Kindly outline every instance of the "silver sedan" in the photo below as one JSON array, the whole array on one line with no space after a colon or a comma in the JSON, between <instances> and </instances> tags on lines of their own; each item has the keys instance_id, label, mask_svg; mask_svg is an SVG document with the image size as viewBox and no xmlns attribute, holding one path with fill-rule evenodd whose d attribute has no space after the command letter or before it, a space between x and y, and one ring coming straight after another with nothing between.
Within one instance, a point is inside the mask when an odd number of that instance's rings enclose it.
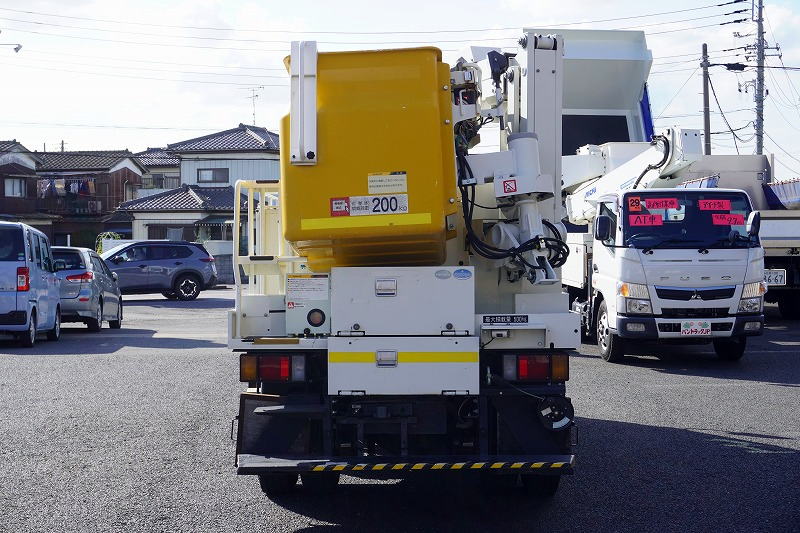
<instances>
[{"instance_id":1,"label":"silver sedan","mask_svg":"<svg viewBox=\"0 0 800 533\"><path fill-rule=\"evenodd\" d=\"M84 322L91 331L100 331L105 320L109 325L113 330L121 327L123 312L122 300L116 274L111 272L99 255L91 249L75 247L52 247L55 260L64 260L65 268L56 273L61 280L60 295L62 322Z\"/></svg>"}]
</instances>

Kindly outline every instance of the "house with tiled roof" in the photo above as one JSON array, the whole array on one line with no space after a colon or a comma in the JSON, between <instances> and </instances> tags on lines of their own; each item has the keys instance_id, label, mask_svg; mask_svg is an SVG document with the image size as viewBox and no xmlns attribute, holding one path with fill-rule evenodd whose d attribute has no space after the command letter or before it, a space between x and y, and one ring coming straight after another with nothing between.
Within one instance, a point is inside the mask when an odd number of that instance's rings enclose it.
<instances>
[{"instance_id":1,"label":"house with tiled roof","mask_svg":"<svg viewBox=\"0 0 800 533\"><path fill-rule=\"evenodd\" d=\"M36 154L29 151L25 146L13 139L8 141L0 140L0 220L22 222L40 229L52 239L53 222L60 218L56 216L52 216L37 212L37 180L36 167L43 161Z\"/></svg>"},{"instance_id":2,"label":"house with tiled roof","mask_svg":"<svg viewBox=\"0 0 800 533\"><path fill-rule=\"evenodd\" d=\"M37 167L38 177L36 191L38 212L62 217L53 234L53 244L66 244L68 234L72 245L94 247L96 236L106 229L105 220L122 202L136 197L136 191L141 184L141 177L146 171L129 150L33 152L41 160Z\"/></svg>"},{"instance_id":3,"label":"house with tiled roof","mask_svg":"<svg viewBox=\"0 0 800 533\"><path fill-rule=\"evenodd\" d=\"M280 173L279 166L279 136L263 127L240 124L238 127L204 136L169 144L166 149L167 153L177 156L180 161L180 175L182 184L194 184L202 186L212 186L233 185L238 179L278 179Z\"/></svg>"},{"instance_id":4,"label":"house with tiled roof","mask_svg":"<svg viewBox=\"0 0 800 533\"><path fill-rule=\"evenodd\" d=\"M140 187L137 191L137 197L140 198L180 187L180 161L177 155L166 152L165 148L148 148L144 151L134 154L137 160L146 170L142 178Z\"/></svg>"}]
</instances>

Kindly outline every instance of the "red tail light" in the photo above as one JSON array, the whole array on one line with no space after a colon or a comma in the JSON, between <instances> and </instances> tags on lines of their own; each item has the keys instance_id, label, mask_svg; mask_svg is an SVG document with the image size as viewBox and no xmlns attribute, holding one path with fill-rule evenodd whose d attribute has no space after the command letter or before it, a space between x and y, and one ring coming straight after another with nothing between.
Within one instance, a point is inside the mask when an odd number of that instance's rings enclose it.
<instances>
[{"instance_id":1,"label":"red tail light","mask_svg":"<svg viewBox=\"0 0 800 533\"><path fill-rule=\"evenodd\" d=\"M519 355L517 361L517 379L524 381L545 381L549 378L550 368L550 361L548 356L544 355Z\"/></svg>"},{"instance_id":2,"label":"red tail light","mask_svg":"<svg viewBox=\"0 0 800 533\"><path fill-rule=\"evenodd\" d=\"M270 381L289 381L291 376L290 356L260 356L258 364L258 375L261 380Z\"/></svg>"},{"instance_id":3,"label":"red tail light","mask_svg":"<svg viewBox=\"0 0 800 533\"><path fill-rule=\"evenodd\" d=\"M23 292L25 291L29 291L30 287L30 272L28 267L17 267L17 291Z\"/></svg>"},{"instance_id":4,"label":"red tail light","mask_svg":"<svg viewBox=\"0 0 800 533\"><path fill-rule=\"evenodd\" d=\"M87 271L79 274L75 274L66 276L66 281L78 283L91 281L94 277L92 272Z\"/></svg>"},{"instance_id":5,"label":"red tail light","mask_svg":"<svg viewBox=\"0 0 800 533\"><path fill-rule=\"evenodd\" d=\"M209 263L214 262L215 262L215 258L209 256L209 257L200 258L200 261Z\"/></svg>"}]
</instances>

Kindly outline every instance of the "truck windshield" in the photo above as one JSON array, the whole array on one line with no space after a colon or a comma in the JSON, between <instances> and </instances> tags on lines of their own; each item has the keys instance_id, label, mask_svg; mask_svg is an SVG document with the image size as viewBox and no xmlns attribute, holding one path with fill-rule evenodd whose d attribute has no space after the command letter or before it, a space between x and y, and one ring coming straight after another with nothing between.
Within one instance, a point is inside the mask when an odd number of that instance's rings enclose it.
<instances>
[{"instance_id":1,"label":"truck windshield","mask_svg":"<svg viewBox=\"0 0 800 533\"><path fill-rule=\"evenodd\" d=\"M629 193L624 196L623 215L623 233L625 245L637 248L704 248L747 247L757 245L756 239L748 236L745 227L747 218L751 210L748 199L744 194L732 192L688 192L681 190L670 191Z\"/></svg>"},{"instance_id":2,"label":"truck windshield","mask_svg":"<svg viewBox=\"0 0 800 533\"><path fill-rule=\"evenodd\" d=\"M25 261L25 250L23 240L23 232L21 228L17 226L8 226L4 227L0 227L0 261Z\"/></svg>"}]
</instances>

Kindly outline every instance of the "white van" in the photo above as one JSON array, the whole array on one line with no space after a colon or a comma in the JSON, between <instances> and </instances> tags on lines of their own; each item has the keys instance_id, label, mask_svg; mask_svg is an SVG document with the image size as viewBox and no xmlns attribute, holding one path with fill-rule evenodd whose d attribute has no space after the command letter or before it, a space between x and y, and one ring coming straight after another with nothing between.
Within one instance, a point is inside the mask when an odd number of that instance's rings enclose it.
<instances>
[{"instance_id":1,"label":"white van","mask_svg":"<svg viewBox=\"0 0 800 533\"><path fill-rule=\"evenodd\" d=\"M46 331L48 340L58 340L61 331L60 308L60 281L56 274L57 268L61 265L54 261L49 241L45 234L25 224L8 222L0 222L0 333L12 334L26 347L31 347L35 344L37 333Z\"/></svg>"}]
</instances>

